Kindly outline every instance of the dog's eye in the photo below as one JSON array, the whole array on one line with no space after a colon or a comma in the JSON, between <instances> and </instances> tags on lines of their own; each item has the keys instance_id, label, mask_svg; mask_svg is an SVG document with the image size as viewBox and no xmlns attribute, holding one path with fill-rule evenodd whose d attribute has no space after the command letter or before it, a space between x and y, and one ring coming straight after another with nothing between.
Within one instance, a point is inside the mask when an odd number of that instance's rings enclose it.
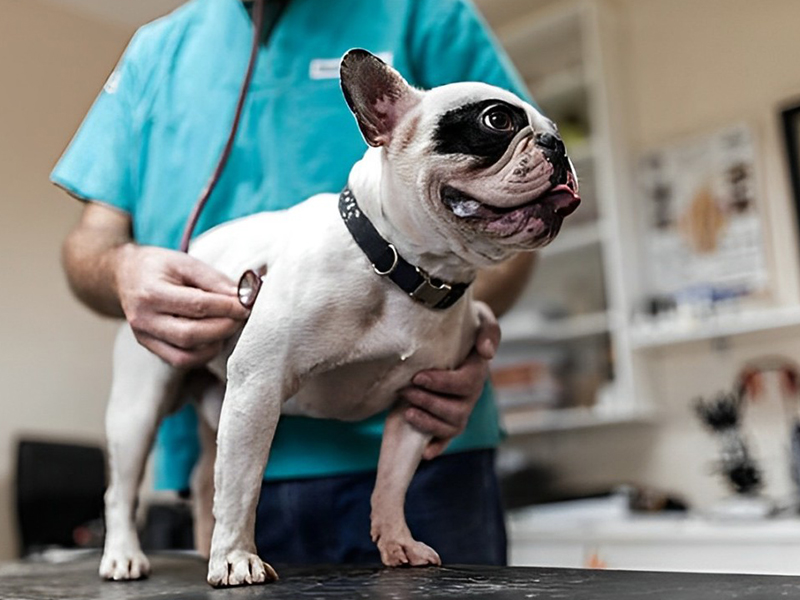
<instances>
[{"instance_id":1,"label":"dog's eye","mask_svg":"<svg viewBox=\"0 0 800 600\"><path fill-rule=\"evenodd\" d=\"M513 118L512 117L508 110L500 106L490 107L483 115L482 120L483 124L490 129L497 131L505 132L513 130L514 126Z\"/></svg>"}]
</instances>

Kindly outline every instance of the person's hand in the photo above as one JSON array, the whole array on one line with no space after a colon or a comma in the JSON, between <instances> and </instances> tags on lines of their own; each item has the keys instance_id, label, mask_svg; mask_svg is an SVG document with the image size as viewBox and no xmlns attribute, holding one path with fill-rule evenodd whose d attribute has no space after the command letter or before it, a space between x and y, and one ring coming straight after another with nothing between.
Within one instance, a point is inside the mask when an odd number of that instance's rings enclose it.
<instances>
[{"instance_id":1,"label":"person's hand","mask_svg":"<svg viewBox=\"0 0 800 600\"><path fill-rule=\"evenodd\" d=\"M225 341L241 327L249 312L239 302L235 283L219 272L199 260L181 252L154 247L126 244L118 249L114 270L116 290L124 313L139 343L172 365L179 367L190 367L202 365L219 353Z\"/></svg>"},{"instance_id":2,"label":"person's hand","mask_svg":"<svg viewBox=\"0 0 800 600\"><path fill-rule=\"evenodd\" d=\"M422 455L424 459L429 460L441 454L453 438L463 432L474 407L482 392L489 370L489 362L495 355L500 339L500 327L488 306L480 305L481 319L474 347L462 365L452 370L427 370L417 373L412 380L412 385L404 389L401 396L409 405L405 412L405 419L419 430L434 437Z\"/></svg>"}]
</instances>

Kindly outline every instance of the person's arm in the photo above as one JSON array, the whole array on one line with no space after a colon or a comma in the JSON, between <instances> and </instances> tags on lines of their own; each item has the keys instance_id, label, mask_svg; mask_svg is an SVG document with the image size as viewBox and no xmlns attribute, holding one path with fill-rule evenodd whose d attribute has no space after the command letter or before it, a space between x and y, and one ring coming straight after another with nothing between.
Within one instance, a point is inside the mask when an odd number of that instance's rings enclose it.
<instances>
[{"instance_id":1,"label":"person's arm","mask_svg":"<svg viewBox=\"0 0 800 600\"><path fill-rule=\"evenodd\" d=\"M71 289L77 298L88 307L104 316L124 318L124 313L120 304L114 279L114 263L120 247L131 242L131 227L129 215L109 206L92 203L87 203L78 222L69 233L62 246L62 263Z\"/></svg>"},{"instance_id":2,"label":"person's arm","mask_svg":"<svg viewBox=\"0 0 800 600\"><path fill-rule=\"evenodd\" d=\"M461 366L452 370L428 370L418 373L402 394L403 399L410 404L405 414L407 421L420 430L433 436L433 440L425 450L423 457L429 459L436 457L446 448L450 441L465 430L473 409L480 396L489 373L489 363L496 353L501 335L495 315L499 316L511 307L519 296L528 280L535 261L535 254L523 253L497 266L481 271L473 286L476 300L486 303L474 348Z\"/></svg>"},{"instance_id":3,"label":"person's arm","mask_svg":"<svg viewBox=\"0 0 800 600\"><path fill-rule=\"evenodd\" d=\"M234 282L200 261L181 252L135 244L131 237L131 220L127 213L100 203L88 202L77 225L71 231L63 244L62 259L69 284L77 297L90 308L107 316L124 317L128 320L138 341L144 346L174 366L189 367L205 363L220 351L223 343L240 327L249 312L239 304Z\"/></svg>"},{"instance_id":4,"label":"person's arm","mask_svg":"<svg viewBox=\"0 0 800 600\"><path fill-rule=\"evenodd\" d=\"M498 318L510 310L522 293L530 278L536 263L537 254L532 252L523 252L498 265L481 270L474 284L475 288L474 294L476 299L486 303Z\"/></svg>"}]
</instances>

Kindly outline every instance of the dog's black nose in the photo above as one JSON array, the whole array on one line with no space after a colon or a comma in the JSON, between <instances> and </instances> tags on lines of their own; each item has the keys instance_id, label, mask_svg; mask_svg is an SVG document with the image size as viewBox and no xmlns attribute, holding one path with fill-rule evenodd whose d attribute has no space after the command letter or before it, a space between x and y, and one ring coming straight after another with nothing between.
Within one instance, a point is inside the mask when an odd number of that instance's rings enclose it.
<instances>
[{"instance_id":1,"label":"dog's black nose","mask_svg":"<svg viewBox=\"0 0 800 600\"><path fill-rule=\"evenodd\" d=\"M560 138L556 135L552 133L546 132L536 133L535 139L536 143L543 148L554 151L558 149L560 141Z\"/></svg>"}]
</instances>

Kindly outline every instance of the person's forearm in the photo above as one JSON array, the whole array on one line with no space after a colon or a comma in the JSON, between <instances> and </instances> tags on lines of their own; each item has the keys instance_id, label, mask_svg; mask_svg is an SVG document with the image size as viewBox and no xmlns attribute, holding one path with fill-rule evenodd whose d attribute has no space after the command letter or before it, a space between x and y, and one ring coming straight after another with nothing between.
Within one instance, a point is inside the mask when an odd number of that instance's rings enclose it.
<instances>
[{"instance_id":1,"label":"person's forearm","mask_svg":"<svg viewBox=\"0 0 800 600\"><path fill-rule=\"evenodd\" d=\"M103 315L114 317L124 317L116 289L115 272L119 254L131 240L127 225L122 220L107 222L93 217L89 208L84 214L80 223L67 237L62 248L62 259L64 268L70 287L78 299L90 308Z\"/></svg>"},{"instance_id":2,"label":"person's forearm","mask_svg":"<svg viewBox=\"0 0 800 600\"><path fill-rule=\"evenodd\" d=\"M500 316L509 310L520 296L531 276L536 259L536 253L527 252L519 254L507 261L493 267L481 269L475 282L475 298L488 304L496 316Z\"/></svg>"}]
</instances>

